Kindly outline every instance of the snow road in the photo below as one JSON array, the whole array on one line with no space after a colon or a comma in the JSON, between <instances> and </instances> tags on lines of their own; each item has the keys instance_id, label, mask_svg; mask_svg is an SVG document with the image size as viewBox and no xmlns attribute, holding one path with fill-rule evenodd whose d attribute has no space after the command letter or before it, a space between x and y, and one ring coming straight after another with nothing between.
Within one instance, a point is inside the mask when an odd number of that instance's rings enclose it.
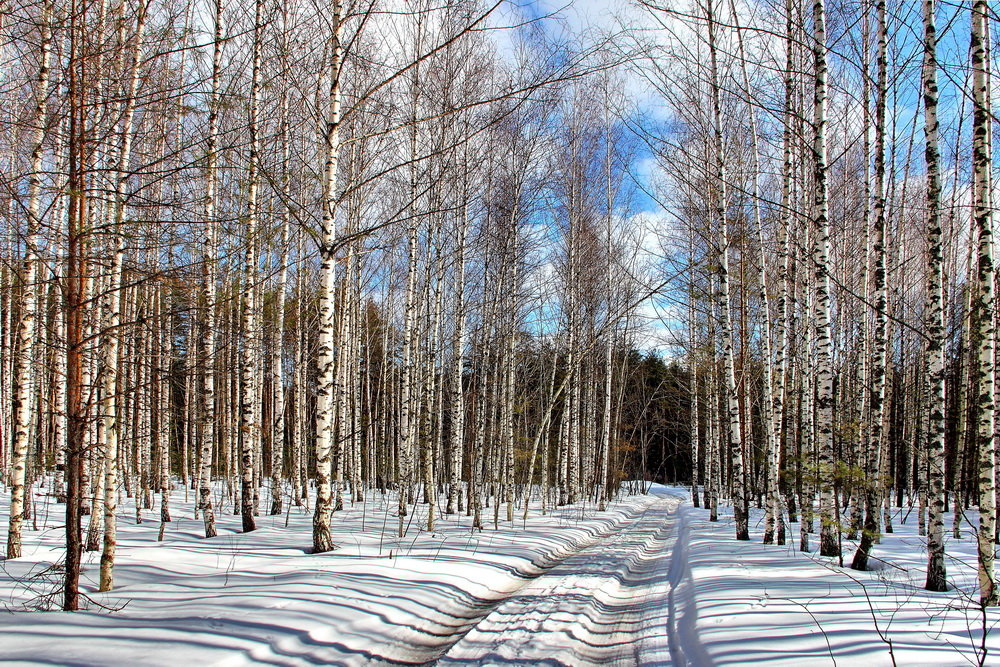
<instances>
[{"instance_id":1,"label":"snow road","mask_svg":"<svg viewBox=\"0 0 1000 667\"><path fill-rule=\"evenodd\" d=\"M670 619L681 615L671 613L670 605L672 587L670 549L675 538L678 497L663 496L622 522L614 532L585 546L527 583L496 606L445 653L439 664L663 664L671 660L667 628Z\"/></svg>"}]
</instances>

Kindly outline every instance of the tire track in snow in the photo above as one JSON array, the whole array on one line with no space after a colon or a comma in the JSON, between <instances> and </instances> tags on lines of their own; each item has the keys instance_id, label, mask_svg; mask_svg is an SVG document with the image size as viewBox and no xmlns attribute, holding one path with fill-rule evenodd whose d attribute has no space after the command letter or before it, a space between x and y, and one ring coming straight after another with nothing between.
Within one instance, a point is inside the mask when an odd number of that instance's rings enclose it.
<instances>
[{"instance_id":1,"label":"tire track in snow","mask_svg":"<svg viewBox=\"0 0 1000 667\"><path fill-rule=\"evenodd\" d=\"M693 597L685 599L687 609L679 615L670 608L674 584L682 583L677 558L668 558L680 499L661 496L640 513L618 525L616 530L575 550L496 603L478 622L457 636L438 664L525 664L572 665L606 663L615 664L664 664L672 661L684 664L710 664L692 632L679 633L672 627L677 617L692 620Z\"/></svg>"}]
</instances>

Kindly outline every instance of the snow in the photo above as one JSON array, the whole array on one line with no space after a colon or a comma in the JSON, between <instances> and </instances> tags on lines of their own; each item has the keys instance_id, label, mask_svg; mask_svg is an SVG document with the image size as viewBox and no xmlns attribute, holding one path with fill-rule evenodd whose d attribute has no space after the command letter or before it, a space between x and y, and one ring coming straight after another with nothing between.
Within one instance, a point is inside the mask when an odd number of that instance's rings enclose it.
<instances>
[{"instance_id":1,"label":"snow","mask_svg":"<svg viewBox=\"0 0 1000 667\"><path fill-rule=\"evenodd\" d=\"M484 664L541 663L556 664L605 663L620 664L662 662L668 658L665 615L669 585L667 552L673 511L680 502L677 498L661 497L627 517L615 532L586 545L518 590L494 609L444 655L442 664Z\"/></svg>"},{"instance_id":2,"label":"snow","mask_svg":"<svg viewBox=\"0 0 1000 667\"><path fill-rule=\"evenodd\" d=\"M211 541L200 538L202 523L192 517L193 493L185 503L183 491L175 491L171 500L175 520L167 527L165 540L157 543L158 513L146 511L146 522L135 526L129 501L121 505L115 592L95 594L98 554L87 554L84 587L96 603L119 610L110 613L95 607L80 613L22 611L0 617L0 658L40 663L177 665L192 661L211 664L420 663L437 659L504 600L544 579L553 582L570 573L556 588L567 597L585 597L595 578L610 582L629 568L601 572L603 567L632 557L631 545L647 544L655 550L663 539L662 520L679 501L660 495L633 496L611 504L606 512L597 512L592 504L561 508L544 517L536 511L526 520L476 532L467 516L443 517L435 534L417 530L426 511L419 505L406 538L395 538L394 496L370 493L368 501L334 514L334 538L341 548L329 554L309 555L311 514L295 507L285 516L260 516L255 533L239 534L239 517L218 512L220 535ZM39 531L25 531L25 557L4 563L0 594L9 609L24 608L32 595L18 582L60 556L61 532L55 507ZM613 558L591 560L592 576L579 569L587 558L605 554L599 546L615 542L623 527L642 525L642 535L623 542ZM547 578L538 576L569 557L576 560ZM48 588L57 594L58 581L50 582ZM640 591L631 601L647 600Z\"/></svg>"},{"instance_id":3,"label":"snow","mask_svg":"<svg viewBox=\"0 0 1000 667\"><path fill-rule=\"evenodd\" d=\"M777 665L892 664L889 642L898 665L975 665L983 624L975 598L973 533L949 542L949 574L958 590L937 594L923 591L923 546L912 517L877 547L876 556L889 563L876 572L858 573L797 549L797 524L790 531L790 546L760 545L760 511L752 511L752 542L735 542L731 516L723 507L719 523L708 522L706 510L693 508L684 489L654 486L650 494L624 497L598 513L591 503L558 509L543 517L535 505L528 519L492 526L492 509L484 510L485 531L473 531L467 515L442 517L434 534L419 529L426 509L419 505L404 538L395 537L394 495L370 492L366 501L334 514L333 532L340 549L326 554L309 554L311 513L295 506L282 516L259 516L257 532L241 534L239 517L218 511L220 537L206 541L193 512L194 495L175 488L171 501L174 518L160 543L158 512L146 510L144 523L135 526L132 500L122 501L115 592L95 593L99 554L86 554L83 588L94 602L83 612L32 611L48 593L58 607L59 573L39 574L60 557L62 507L38 495L39 529L25 531L25 557L0 563L0 603L15 613L0 614L0 660L34 664L128 665L243 664L581 664L773 664ZM1000 616L992 610L986 615L987 643L992 655L1000 654L1000 633L990 632ZM0 494L0 520L5 528L8 496Z\"/></svg>"},{"instance_id":4,"label":"snow","mask_svg":"<svg viewBox=\"0 0 1000 667\"><path fill-rule=\"evenodd\" d=\"M751 510L751 542L736 542L731 512L720 508L720 522L708 522L708 511L682 506L680 520L691 527L689 563L694 577L699 618L699 635L716 664L823 665L893 665L921 665L952 665L979 664L977 655L985 626L989 658L985 664L1000 664L1000 609L989 609L984 621L978 602L974 532L966 524L962 540L946 539L948 578L954 589L942 594L923 590L926 573L925 538L917 537L916 512L900 525L901 511L895 512L894 533L885 535L872 553L883 563L876 571L859 572L839 567L836 560L817 556L818 535L810 535L811 554L799 553L799 524L790 525L788 546L762 545L763 512ZM849 564L857 544L843 539L844 563ZM945 526L950 535L951 515L947 514Z\"/></svg>"}]
</instances>

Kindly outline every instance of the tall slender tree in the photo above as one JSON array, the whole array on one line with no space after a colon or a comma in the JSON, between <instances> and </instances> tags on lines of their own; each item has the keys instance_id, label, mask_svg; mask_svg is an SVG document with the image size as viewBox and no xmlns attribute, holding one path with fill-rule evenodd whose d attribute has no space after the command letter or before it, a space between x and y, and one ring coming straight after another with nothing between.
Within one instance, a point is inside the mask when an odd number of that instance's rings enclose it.
<instances>
[{"instance_id":1,"label":"tall slender tree","mask_svg":"<svg viewBox=\"0 0 1000 667\"><path fill-rule=\"evenodd\" d=\"M995 432L996 428L995 381L995 279L992 205L991 112L990 58L987 47L989 36L989 10L987 0L974 0L971 15L971 52L973 108L973 152L972 157L973 179L973 213L977 238L977 288L973 315L978 343L976 371L977 398L974 409L979 441L978 483L979 505L978 550L980 600L983 606L995 606L998 602L994 562L994 542L996 529Z\"/></svg>"}]
</instances>

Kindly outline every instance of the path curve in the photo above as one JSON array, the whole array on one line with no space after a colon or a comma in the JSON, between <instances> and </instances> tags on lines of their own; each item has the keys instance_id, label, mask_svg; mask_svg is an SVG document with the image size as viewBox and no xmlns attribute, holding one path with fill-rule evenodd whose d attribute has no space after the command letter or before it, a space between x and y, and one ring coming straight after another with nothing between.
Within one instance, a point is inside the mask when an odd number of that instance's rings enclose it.
<instances>
[{"instance_id":1,"label":"path curve","mask_svg":"<svg viewBox=\"0 0 1000 667\"><path fill-rule=\"evenodd\" d=\"M679 497L661 495L640 513L620 524L615 532L570 554L507 597L466 632L444 654L437 664L519 664L560 665L607 664L641 665L677 663L706 664L707 656L697 647L677 645L697 642L689 633L677 633L674 627L680 617L690 618L691 609L672 610L674 588L685 574L671 556L676 546Z\"/></svg>"}]
</instances>

